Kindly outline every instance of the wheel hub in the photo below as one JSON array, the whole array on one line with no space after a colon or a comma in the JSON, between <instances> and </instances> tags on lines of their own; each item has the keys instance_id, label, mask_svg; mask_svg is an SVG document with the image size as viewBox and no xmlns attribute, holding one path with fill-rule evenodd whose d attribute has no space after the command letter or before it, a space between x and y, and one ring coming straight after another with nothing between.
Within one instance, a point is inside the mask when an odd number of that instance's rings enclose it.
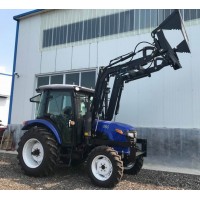
<instances>
[{"instance_id":1,"label":"wheel hub","mask_svg":"<svg viewBox=\"0 0 200 200\"><path fill-rule=\"evenodd\" d=\"M97 163L97 170L99 174L104 175L104 176L108 174L110 170L110 168L108 164L108 163L103 160L98 162Z\"/></svg>"},{"instance_id":2,"label":"wheel hub","mask_svg":"<svg viewBox=\"0 0 200 200\"><path fill-rule=\"evenodd\" d=\"M23 154L23 159L26 165L31 168L35 168L39 166L42 162L44 157L44 150L42 145L38 139L32 138L27 141L24 146L23 149L22 156Z\"/></svg>"},{"instance_id":3,"label":"wheel hub","mask_svg":"<svg viewBox=\"0 0 200 200\"><path fill-rule=\"evenodd\" d=\"M38 149L34 149L31 153L31 155L36 156L36 157L40 155L40 150Z\"/></svg>"},{"instance_id":4,"label":"wheel hub","mask_svg":"<svg viewBox=\"0 0 200 200\"><path fill-rule=\"evenodd\" d=\"M108 179L110 179L108 178L112 175L113 167L112 169L112 164L109 158L103 155L100 155L95 157L92 163L92 171L95 177L100 180L104 181Z\"/></svg>"}]
</instances>

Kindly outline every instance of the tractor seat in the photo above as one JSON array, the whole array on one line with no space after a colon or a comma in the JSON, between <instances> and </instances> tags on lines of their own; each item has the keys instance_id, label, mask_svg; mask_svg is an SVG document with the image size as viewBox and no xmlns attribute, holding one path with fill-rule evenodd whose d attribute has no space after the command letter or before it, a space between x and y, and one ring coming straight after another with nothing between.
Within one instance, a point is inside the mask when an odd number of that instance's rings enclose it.
<instances>
[{"instance_id":1,"label":"tractor seat","mask_svg":"<svg viewBox=\"0 0 200 200\"><path fill-rule=\"evenodd\" d=\"M69 116L73 115L72 114L72 107L71 106L67 106L62 110L62 114Z\"/></svg>"}]
</instances>

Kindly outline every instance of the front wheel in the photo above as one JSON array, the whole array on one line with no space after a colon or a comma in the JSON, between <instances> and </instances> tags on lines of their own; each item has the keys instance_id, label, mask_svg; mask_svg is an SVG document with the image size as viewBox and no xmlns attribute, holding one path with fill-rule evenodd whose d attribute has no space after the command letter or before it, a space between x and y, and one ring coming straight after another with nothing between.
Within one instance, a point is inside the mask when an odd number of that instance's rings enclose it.
<instances>
[{"instance_id":1,"label":"front wheel","mask_svg":"<svg viewBox=\"0 0 200 200\"><path fill-rule=\"evenodd\" d=\"M143 165L143 157L141 156L137 158L135 162L130 162L124 161L124 173L126 174L133 175L137 175L140 171Z\"/></svg>"},{"instance_id":2,"label":"front wheel","mask_svg":"<svg viewBox=\"0 0 200 200\"><path fill-rule=\"evenodd\" d=\"M41 128L32 128L26 132L22 137L19 143L18 151L18 155L17 157L19 161L19 163L23 171L28 175L38 177L47 176L54 173L54 170L56 166L57 162L58 154L57 143L52 134L48 130Z\"/></svg>"},{"instance_id":3,"label":"front wheel","mask_svg":"<svg viewBox=\"0 0 200 200\"><path fill-rule=\"evenodd\" d=\"M100 146L95 148L94 148L90 154L89 155L87 161L87 166L88 174L90 178L93 183L94 184L101 187L114 187L121 179L123 175L123 162L121 161L121 157L118 155L116 151L109 147L104 146Z\"/></svg>"}]
</instances>

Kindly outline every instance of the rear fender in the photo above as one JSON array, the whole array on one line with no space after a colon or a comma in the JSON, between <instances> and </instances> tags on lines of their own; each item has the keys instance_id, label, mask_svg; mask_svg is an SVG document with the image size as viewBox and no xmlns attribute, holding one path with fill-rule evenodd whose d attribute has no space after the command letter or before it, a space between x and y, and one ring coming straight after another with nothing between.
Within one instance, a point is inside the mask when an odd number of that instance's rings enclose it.
<instances>
[{"instance_id":1,"label":"rear fender","mask_svg":"<svg viewBox=\"0 0 200 200\"><path fill-rule=\"evenodd\" d=\"M59 144L61 144L61 139L59 134L55 127L54 128L53 124L46 120L42 119L35 119L37 120L32 120L26 121L24 126L23 126L22 130L28 130L33 127L36 126L41 126L45 127L52 132L56 139Z\"/></svg>"}]
</instances>

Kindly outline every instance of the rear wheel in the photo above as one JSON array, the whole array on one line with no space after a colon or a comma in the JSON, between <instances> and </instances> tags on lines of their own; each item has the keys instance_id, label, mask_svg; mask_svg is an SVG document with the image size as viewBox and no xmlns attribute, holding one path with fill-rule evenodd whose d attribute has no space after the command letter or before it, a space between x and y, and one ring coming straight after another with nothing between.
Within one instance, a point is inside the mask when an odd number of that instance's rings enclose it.
<instances>
[{"instance_id":1,"label":"rear wheel","mask_svg":"<svg viewBox=\"0 0 200 200\"><path fill-rule=\"evenodd\" d=\"M43 176L47 176L54 173L55 168L57 163L58 154L57 143L52 134L47 130L43 128L33 128L29 130L22 136L22 137L19 143L18 152L18 156L17 156L20 165L25 174L32 176L38 176L42 177Z\"/></svg>"},{"instance_id":2,"label":"rear wheel","mask_svg":"<svg viewBox=\"0 0 200 200\"><path fill-rule=\"evenodd\" d=\"M123 162L121 161L121 157L118 155L116 151L109 147L103 146L99 146L92 150L92 151L89 155L87 161L87 168L89 176L92 182L96 185L102 187L114 187L121 179L123 175Z\"/></svg>"}]
</instances>

